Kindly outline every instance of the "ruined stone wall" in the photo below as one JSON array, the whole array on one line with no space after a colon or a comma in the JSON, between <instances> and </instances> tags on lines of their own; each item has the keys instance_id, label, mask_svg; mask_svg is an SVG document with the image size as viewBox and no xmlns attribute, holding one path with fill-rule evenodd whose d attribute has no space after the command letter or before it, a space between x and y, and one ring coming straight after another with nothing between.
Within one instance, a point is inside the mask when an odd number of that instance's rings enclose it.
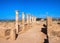
<instances>
[{"instance_id":1,"label":"ruined stone wall","mask_svg":"<svg viewBox=\"0 0 60 43\"><path fill-rule=\"evenodd\" d=\"M0 39L9 40L15 40L16 38L16 30L14 29L9 29L5 28L7 29L0 29Z\"/></svg>"},{"instance_id":2,"label":"ruined stone wall","mask_svg":"<svg viewBox=\"0 0 60 43\"><path fill-rule=\"evenodd\" d=\"M48 35L49 43L60 43L60 28L58 27L60 27L57 23L53 22L51 17L47 17L47 27Z\"/></svg>"},{"instance_id":3,"label":"ruined stone wall","mask_svg":"<svg viewBox=\"0 0 60 43\"><path fill-rule=\"evenodd\" d=\"M15 40L16 38L16 31L15 22L0 22L0 39L11 40Z\"/></svg>"}]
</instances>

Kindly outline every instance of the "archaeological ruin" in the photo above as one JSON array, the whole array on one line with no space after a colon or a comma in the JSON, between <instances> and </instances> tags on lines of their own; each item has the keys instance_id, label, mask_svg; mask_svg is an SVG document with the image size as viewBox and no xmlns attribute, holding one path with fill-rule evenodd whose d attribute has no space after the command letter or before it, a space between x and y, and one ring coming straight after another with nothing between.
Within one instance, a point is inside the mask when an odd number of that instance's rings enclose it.
<instances>
[{"instance_id":1,"label":"archaeological ruin","mask_svg":"<svg viewBox=\"0 0 60 43\"><path fill-rule=\"evenodd\" d=\"M17 10L15 12L16 13L16 20L12 22L9 21L9 22L2 22L2 21L0 21L0 42L3 43L3 41L1 42L1 40L7 40L5 41L7 43L10 41L13 40L13 42L10 43L17 43L19 41L20 43L60 43L60 24L57 23L57 21L53 21L53 18L52 17L49 17L50 16L46 17L46 20L42 19L38 21L36 19L38 19L36 17L29 14L26 14L26 16L25 16L25 13L24 12L22 12L22 21L19 21L19 19L18 19L19 17L18 16L19 15L19 11ZM25 18L26 17L26 18ZM59 22L60 22L60 21Z\"/></svg>"}]
</instances>

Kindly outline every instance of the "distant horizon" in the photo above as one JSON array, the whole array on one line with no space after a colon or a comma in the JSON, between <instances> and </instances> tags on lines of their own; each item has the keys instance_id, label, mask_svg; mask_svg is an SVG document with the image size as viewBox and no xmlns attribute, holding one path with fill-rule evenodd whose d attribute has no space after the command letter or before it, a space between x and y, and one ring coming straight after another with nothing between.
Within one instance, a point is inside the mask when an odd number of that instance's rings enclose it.
<instances>
[{"instance_id":1,"label":"distant horizon","mask_svg":"<svg viewBox=\"0 0 60 43\"><path fill-rule=\"evenodd\" d=\"M0 21L15 21L17 19L0 19ZM52 19L60 19L60 18L53 18L52 16ZM42 19L47 19L45 18L39 18ZM17 20L21 20L23 19L19 19ZM49 17L50 17L50 16L49 15ZM37 19L37 18L36 17L36 19Z\"/></svg>"}]
</instances>

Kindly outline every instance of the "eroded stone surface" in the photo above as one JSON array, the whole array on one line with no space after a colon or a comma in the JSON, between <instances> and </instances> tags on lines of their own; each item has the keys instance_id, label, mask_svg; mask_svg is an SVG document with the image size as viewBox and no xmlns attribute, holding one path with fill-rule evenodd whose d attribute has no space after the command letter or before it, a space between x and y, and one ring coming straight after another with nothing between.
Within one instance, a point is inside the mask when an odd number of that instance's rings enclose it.
<instances>
[{"instance_id":1,"label":"eroded stone surface","mask_svg":"<svg viewBox=\"0 0 60 43\"><path fill-rule=\"evenodd\" d=\"M57 23L53 23L52 18L48 17L47 20L47 27L48 33L49 43L59 43L60 37L59 38L60 34L60 29L58 24Z\"/></svg>"}]
</instances>

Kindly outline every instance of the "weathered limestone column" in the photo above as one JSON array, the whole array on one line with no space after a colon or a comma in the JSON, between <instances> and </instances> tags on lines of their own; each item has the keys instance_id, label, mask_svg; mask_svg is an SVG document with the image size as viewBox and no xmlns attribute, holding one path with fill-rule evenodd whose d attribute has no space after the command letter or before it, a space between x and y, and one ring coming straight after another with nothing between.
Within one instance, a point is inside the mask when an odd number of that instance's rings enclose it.
<instances>
[{"instance_id":1,"label":"weathered limestone column","mask_svg":"<svg viewBox=\"0 0 60 43\"><path fill-rule=\"evenodd\" d=\"M27 13L26 17L27 16L26 21L27 25L29 21L29 17Z\"/></svg>"},{"instance_id":2,"label":"weathered limestone column","mask_svg":"<svg viewBox=\"0 0 60 43\"><path fill-rule=\"evenodd\" d=\"M34 17L32 15L32 26L36 25L34 23Z\"/></svg>"},{"instance_id":3,"label":"weathered limestone column","mask_svg":"<svg viewBox=\"0 0 60 43\"><path fill-rule=\"evenodd\" d=\"M32 20L32 22L35 23L36 21L36 19L33 15Z\"/></svg>"},{"instance_id":4,"label":"weathered limestone column","mask_svg":"<svg viewBox=\"0 0 60 43\"><path fill-rule=\"evenodd\" d=\"M34 22L34 15L33 17L33 24Z\"/></svg>"},{"instance_id":5,"label":"weathered limestone column","mask_svg":"<svg viewBox=\"0 0 60 43\"><path fill-rule=\"evenodd\" d=\"M36 17L34 17L34 21L36 24Z\"/></svg>"},{"instance_id":6,"label":"weathered limestone column","mask_svg":"<svg viewBox=\"0 0 60 43\"><path fill-rule=\"evenodd\" d=\"M51 38L52 38L51 34L52 30L52 18L51 17L47 17L47 23L46 21L47 25L47 31L49 43L51 42Z\"/></svg>"},{"instance_id":7,"label":"weathered limestone column","mask_svg":"<svg viewBox=\"0 0 60 43\"><path fill-rule=\"evenodd\" d=\"M48 36L49 36L52 24L52 18L51 17L47 17L47 21L46 24L47 22L47 26Z\"/></svg>"},{"instance_id":8,"label":"weathered limestone column","mask_svg":"<svg viewBox=\"0 0 60 43\"><path fill-rule=\"evenodd\" d=\"M26 21L27 25L26 24L26 29L29 29L29 15L27 13L26 17Z\"/></svg>"},{"instance_id":9,"label":"weathered limestone column","mask_svg":"<svg viewBox=\"0 0 60 43\"><path fill-rule=\"evenodd\" d=\"M34 22L34 18L32 16L32 24Z\"/></svg>"},{"instance_id":10,"label":"weathered limestone column","mask_svg":"<svg viewBox=\"0 0 60 43\"><path fill-rule=\"evenodd\" d=\"M52 18L51 17L47 17L47 26L51 26L52 24Z\"/></svg>"},{"instance_id":11,"label":"weathered limestone column","mask_svg":"<svg viewBox=\"0 0 60 43\"><path fill-rule=\"evenodd\" d=\"M50 32L52 24L52 18L51 17L47 17L47 26L48 36L50 36Z\"/></svg>"},{"instance_id":12,"label":"weathered limestone column","mask_svg":"<svg viewBox=\"0 0 60 43\"><path fill-rule=\"evenodd\" d=\"M16 33L18 33L18 10L16 10Z\"/></svg>"},{"instance_id":13,"label":"weathered limestone column","mask_svg":"<svg viewBox=\"0 0 60 43\"><path fill-rule=\"evenodd\" d=\"M22 28L24 31L24 24L25 26L24 19L24 12L22 12Z\"/></svg>"},{"instance_id":14,"label":"weathered limestone column","mask_svg":"<svg viewBox=\"0 0 60 43\"><path fill-rule=\"evenodd\" d=\"M31 19L31 15L27 15L27 26L26 24L27 28L28 30L31 26L31 22L32 24Z\"/></svg>"},{"instance_id":15,"label":"weathered limestone column","mask_svg":"<svg viewBox=\"0 0 60 43\"><path fill-rule=\"evenodd\" d=\"M29 29L31 29L32 25L31 26L32 20L31 15L29 15Z\"/></svg>"},{"instance_id":16,"label":"weathered limestone column","mask_svg":"<svg viewBox=\"0 0 60 43\"><path fill-rule=\"evenodd\" d=\"M31 19L32 19L30 14L30 23L32 23Z\"/></svg>"},{"instance_id":17,"label":"weathered limestone column","mask_svg":"<svg viewBox=\"0 0 60 43\"><path fill-rule=\"evenodd\" d=\"M31 16L29 15L27 15L27 24L30 24L31 22Z\"/></svg>"},{"instance_id":18,"label":"weathered limestone column","mask_svg":"<svg viewBox=\"0 0 60 43\"><path fill-rule=\"evenodd\" d=\"M36 16L35 18L35 23L36 21Z\"/></svg>"}]
</instances>

